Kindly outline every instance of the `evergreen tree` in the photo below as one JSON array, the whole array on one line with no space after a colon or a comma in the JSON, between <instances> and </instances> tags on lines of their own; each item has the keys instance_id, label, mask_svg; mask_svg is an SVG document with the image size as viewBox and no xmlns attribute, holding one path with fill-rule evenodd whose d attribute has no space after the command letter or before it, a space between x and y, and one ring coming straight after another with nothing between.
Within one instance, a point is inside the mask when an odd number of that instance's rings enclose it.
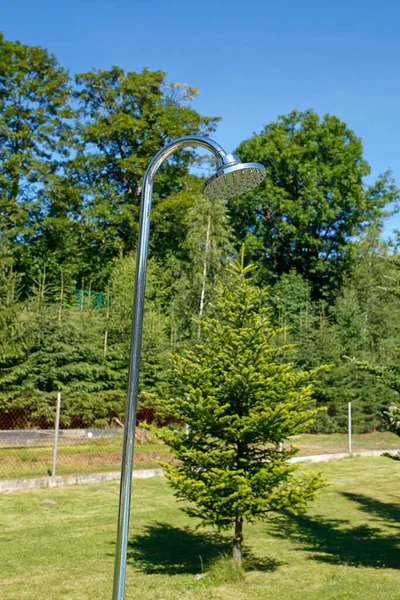
<instances>
[{"instance_id":1,"label":"evergreen tree","mask_svg":"<svg viewBox=\"0 0 400 600\"><path fill-rule=\"evenodd\" d=\"M286 510L296 511L303 509L323 484L319 475L292 477L297 466L286 461L297 452L293 447L277 450L278 443L294 434L305 431L311 424L316 413L312 396L312 381L322 368L311 371L297 371L282 359L287 347L273 343L281 331L271 325L269 310L265 305L265 292L252 285L247 278L253 267L243 265L243 253L241 261L233 264L231 281L228 286L220 287L216 300L215 315L202 321L202 342L196 349L174 357L176 375L182 387L182 395L169 401L171 412L176 420L189 425L189 432L162 430L162 438L179 460L179 465L163 464L168 479L176 491L177 496L191 501L196 506L190 512L201 518L203 524L234 529L233 557L238 563L242 559L243 522L267 518L271 513Z\"/></svg>"},{"instance_id":2,"label":"evergreen tree","mask_svg":"<svg viewBox=\"0 0 400 600\"><path fill-rule=\"evenodd\" d=\"M27 360L29 345L25 332L29 322L29 316L24 313L22 304L19 296L21 275L14 272L12 258L0 249L0 411L1 419L0 428L9 428L17 421L24 421L23 412L15 405L15 400L21 389L23 381L28 369Z\"/></svg>"},{"instance_id":3,"label":"evergreen tree","mask_svg":"<svg viewBox=\"0 0 400 600\"><path fill-rule=\"evenodd\" d=\"M400 436L400 404L397 399L400 388L400 364L394 364L380 365L359 361L354 362L361 370L366 371L372 374L385 386L396 393L396 400L386 407L382 412L384 418L389 429ZM389 263L393 266L391 276L387 276L390 285L382 286L381 290L389 294L399 299L400 296L400 279L399 275L400 265L400 258L396 255L389 258ZM399 347L397 343L397 356Z\"/></svg>"},{"instance_id":4,"label":"evergreen tree","mask_svg":"<svg viewBox=\"0 0 400 600\"><path fill-rule=\"evenodd\" d=\"M166 397L169 392L168 354L169 346L167 331L168 319L163 310L163 304L165 292L160 284L161 279L160 268L154 260L150 260L147 272L146 297L141 356L141 370L139 386L138 420L161 421L167 413L160 405L160 399ZM109 288L105 295L108 306L103 312L104 317L104 351L109 377L113 382L113 388L120 398L124 406L128 381L133 301L133 292L136 264L136 254L131 254L115 261Z\"/></svg>"},{"instance_id":5,"label":"evergreen tree","mask_svg":"<svg viewBox=\"0 0 400 600\"><path fill-rule=\"evenodd\" d=\"M291 357L298 368L309 369L328 363L336 365L334 369L321 375L315 385L315 397L319 405L327 407L327 411L318 414L310 431L327 433L347 431L347 404L352 401L353 413L353 429L357 432L368 432L382 426L381 415L383 408L394 402L394 393L387 389L373 374L357 369L345 356L355 356L358 360L378 364L394 364L396 360L396 346L399 333L399 309L395 300L387 297L382 304L382 292L378 286L383 286L388 269L387 264L380 256L387 254L388 248L379 239L376 231L369 231L367 236L354 248L354 254L352 272L346 280L332 307L322 300L316 301L311 300L311 284L295 272L282 275L271 291L275 323L279 326L288 326L290 330L283 334L283 342L296 344Z\"/></svg>"}]
</instances>

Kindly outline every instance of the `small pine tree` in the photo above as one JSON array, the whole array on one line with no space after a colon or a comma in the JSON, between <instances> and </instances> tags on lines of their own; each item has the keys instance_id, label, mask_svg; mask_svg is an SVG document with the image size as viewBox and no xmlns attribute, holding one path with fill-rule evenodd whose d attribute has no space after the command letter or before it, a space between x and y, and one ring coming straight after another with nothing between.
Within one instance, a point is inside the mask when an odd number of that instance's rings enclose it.
<instances>
[{"instance_id":1,"label":"small pine tree","mask_svg":"<svg viewBox=\"0 0 400 600\"><path fill-rule=\"evenodd\" d=\"M158 401L169 394L168 366L168 354L169 344L167 334L167 319L163 311L162 301L164 290L157 277L158 265L151 259L147 273L146 306L143 331L140 386L139 390L138 421L163 422L168 412ZM133 287L136 259L135 255L131 254L116 260L110 282L110 289L106 296L108 306L104 312L105 322L104 351L108 372L108 379L112 381L112 387L121 397L123 407L125 402L128 378L133 300Z\"/></svg>"},{"instance_id":2,"label":"small pine tree","mask_svg":"<svg viewBox=\"0 0 400 600\"><path fill-rule=\"evenodd\" d=\"M312 423L315 413L311 382L323 367L312 371L295 371L292 364L285 363L283 355L288 346L279 346L277 339L282 330L273 328L265 304L266 292L249 283L248 276L254 267L244 265L242 251L242 261L232 264L230 284L220 288L216 298L214 318L205 318L202 322L202 344L180 356L174 355L175 370L184 391L181 397L169 401L169 408L176 420L189 425L189 435L180 430L162 429L161 437L180 461L177 465L161 463L178 497L189 500L195 504L195 508L189 512L201 518L202 522L223 529L234 528L233 558L236 563L241 563L244 521L266 520L271 512L289 510L294 512L304 508L323 484L320 474L292 476L298 466L287 462L298 451L290 446L278 451L279 442L294 434L304 432Z\"/></svg>"}]
</instances>

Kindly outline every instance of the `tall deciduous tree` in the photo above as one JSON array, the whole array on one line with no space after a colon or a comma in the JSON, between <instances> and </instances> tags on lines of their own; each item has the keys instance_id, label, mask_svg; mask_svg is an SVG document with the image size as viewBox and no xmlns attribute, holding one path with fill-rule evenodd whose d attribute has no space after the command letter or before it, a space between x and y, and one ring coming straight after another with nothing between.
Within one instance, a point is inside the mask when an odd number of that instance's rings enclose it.
<instances>
[{"instance_id":1,"label":"tall deciduous tree","mask_svg":"<svg viewBox=\"0 0 400 600\"><path fill-rule=\"evenodd\" d=\"M351 262L352 240L373 223L380 224L389 204L398 200L399 194L389 172L380 176L374 184L366 187L364 179L370 172L370 167L364 158L361 140L337 117L328 115L321 119L312 110L304 112L295 111L266 126L261 133L242 143L236 151L242 159L261 162L268 172L264 183L253 192L230 200L229 207L232 225L239 243L244 241L253 260L262 266L261 275L271 278L294 269L312 283L313 296L317 297L337 289Z\"/></svg>"},{"instance_id":2,"label":"tall deciduous tree","mask_svg":"<svg viewBox=\"0 0 400 600\"><path fill-rule=\"evenodd\" d=\"M25 245L36 235L45 207L41 205L40 198L43 190L59 172L61 163L68 153L68 144L71 140L71 129L68 120L74 115L69 103L71 95L71 88L68 74L58 63L55 57L46 50L39 47L26 46L18 42L7 41L1 34L0 39L0 231L7 232L8 241L18 243L21 253Z\"/></svg>"},{"instance_id":3,"label":"tall deciduous tree","mask_svg":"<svg viewBox=\"0 0 400 600\"><path fill-rule=\"evenodd\" d=\"M318 371L295 371L293 365L283 360L285 348L273 342L279 332L271 326L268 309L265 305L265 292L252 285L247 278L253 267L245 267L242 261L234 264L230 285L220 288L216 301L215 317L203 319L202 345L182 356L175 356L176 374L183 387L182 396L171 400L168 404L175 419L189 425L189 433L164 430L162 436L179 460L179 465L163 464L170 482L176 491L177 496L191 501L195 506L191 512L201 518L203 523L234 530L233 559L240 562L242 554L243 522L265 519L273 512L303 509L322 484L320 475L292 477L297 466L286 461L297 452L293 447L278 451L277 447L280 441L307 429L315 415L311 383Z\"/></svg>"},{"instance_id":4,"label":"tall deciduous tree","mask_svg":"<svg viewBox=\"0 0 400 600\"><path fill-rule=\"evenodd\" d=\"M81 117L79 127L80 149L75 160L75 172L85 198L85 220L88 225L88 247L89 259L101 263L120 252L128 252L136 247L141 187L144 174L150 160L159 149L174 138L190 134L206 135L214 130L217 119L200 116L190 105L197 90L184 84L167 84L163 71L124 72L119 66L106 71L97 70L78 75L76 79L78 88L77 97L81 107ZM159 200L182 189L182 181L188 171L188 165L196 159L193 151L186 149L173 154L158 174L155 183L154 205Z\"/></svg>"}]
</instances>

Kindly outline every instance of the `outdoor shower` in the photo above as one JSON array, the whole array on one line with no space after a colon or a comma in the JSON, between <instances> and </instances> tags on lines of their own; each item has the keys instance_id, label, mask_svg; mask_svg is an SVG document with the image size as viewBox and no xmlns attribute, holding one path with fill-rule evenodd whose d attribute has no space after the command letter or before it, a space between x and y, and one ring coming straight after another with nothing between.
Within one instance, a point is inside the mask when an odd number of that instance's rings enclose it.
<instances>
[{"instance_id":1,"label":"outdoor shower","mask_svg":"<svg viewBox=\"0 0 400 600\"><path fill-rule=\"evenodd\" d=\"M253 163L242 163L236 155L226 153L220 145L209 138L196 136L186 136L172 141L157 153L151 161L144 176L141 199L141 209L137 255L130 361L128 388L126 408L121 475L119 509L114 576L113 600L123 600L127 552L134 446L141 348L147 260L153 183L156 172L165 160L175 151L186 146L200 146L212 152L217 160L217 172L205 182L204 191L211 199L224 200L251 190L263 181L265 174L264 165Z\"/></svg>"}]
</instances>

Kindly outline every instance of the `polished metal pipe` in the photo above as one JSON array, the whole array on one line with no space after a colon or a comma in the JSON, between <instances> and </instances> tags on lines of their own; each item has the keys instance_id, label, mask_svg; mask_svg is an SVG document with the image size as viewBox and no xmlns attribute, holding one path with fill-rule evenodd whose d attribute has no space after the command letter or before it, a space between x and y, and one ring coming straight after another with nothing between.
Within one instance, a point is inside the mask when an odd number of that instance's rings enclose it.
<instances>
[{"instance_id":1,"label":"polished metal pipe","mask_svg":"<svg viewBox=\"0 0 400 600\"><path fill-rule=\"evenodd\" d=\"M151 161L147 169L144 177L141 200L141 208L137 254L136 272L131 340L130 362L124 433L121 474L119 508L113 590L113 600L123 600L124 592L129 526L132 475L137 407L142 332L146 277L146 272L150 224L150 216L154 178L157 171L164 161L175 151L185 146L200 146L212 152L217 159L217 167L222 167L226 162L230 162L227 154L219 144L208 138L197 136L186 136L172 141L157 153Z\"/></svg>"}]
</instances>

